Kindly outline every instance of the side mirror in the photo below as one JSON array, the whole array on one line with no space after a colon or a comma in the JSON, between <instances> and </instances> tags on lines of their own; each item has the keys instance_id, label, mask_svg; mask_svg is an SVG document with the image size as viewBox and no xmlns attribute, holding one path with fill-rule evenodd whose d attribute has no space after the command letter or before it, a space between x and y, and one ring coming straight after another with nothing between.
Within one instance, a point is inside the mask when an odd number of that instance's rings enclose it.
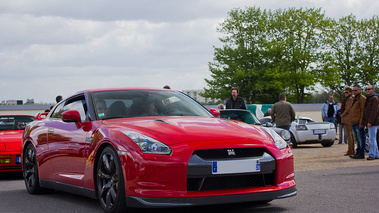
<instances>
[{"instance_id":1,"label":"side mirror","mask_svg":"<svg viewBox=\"0 0 379 213\"><path fill-rule=\"evenodd\" d=\"M70 111L66 111L61 114L61 117L64 122L81 122L81 117L79 112L75 110L68 110Z\"/></svg>"},{"instance_id":2,"label":"side mirror","mask_svg":"<svg viewBox=\"0 0 379 213\"><path fill-rule=\"evenodd\" d=\"M45 113L38 113L35 117L36 120L42 120L46 118L48 114L48 112L43 112Z\"/></svg>"},{"instance_id":3,"label":"side mirror","mask_svg":"<svg viewBox=\"0 0 379 213\"><path fill-rule=\"evenodd\" d=\"M212 114L216 117L219 117L220 115L220 111L216 109L210 108L212 109L209 109Z\"/></svg>"}]
</instances>

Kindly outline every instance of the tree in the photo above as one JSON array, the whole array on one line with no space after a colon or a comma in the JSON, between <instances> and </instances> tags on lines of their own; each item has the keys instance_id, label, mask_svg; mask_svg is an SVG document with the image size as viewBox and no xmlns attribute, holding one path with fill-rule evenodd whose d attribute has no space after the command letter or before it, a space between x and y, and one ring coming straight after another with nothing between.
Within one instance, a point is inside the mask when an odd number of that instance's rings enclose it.
<instances>
[{"instance_id":1,"label":"tree","mask_svg":"<svg viewBox=\"0 0 379 213\"><path fill-rule=\"evenodd\" d=\"M342 93L345 86L357 84L365 85L374 84L379 80L379 17L375 16L370 19L357 21L355 16L351 14L336 21L325 16L320 9L301 9L290 8L286 10L264 10L254 7L249 7L244 10L235 9L228 13L229 17L222 22L217 30L226 36L218 39L223 43L222 47L214 47L215 51L213 61L208 64L212 79L205 79L208 86L202 96L211 98L224 99L230 97L230 89L235 86L240 88L240 96L246 98L247 103L275 103L280 93L286 93L288 99L292 102L303 103L307 101L314 90L316 84L320 83L326 90L343 97Z\"/></svg>"},{"instance_id":2,"label":"tree","mask_svg":"<svg viewBox=\"0 0 379 213\"><path fill-rule=\"evenodd\" d=\"M358 76L360 80L361 84L366 85L371 84L375 85L379 78L379 16L375 16L368 20L364 19L359 22L360 25L359 32L360 45L359 46L360 56Z\"/></svg>"},{"instance_id":3,"label":"tree","mask_svg":"<svg viewBox=\"0 0 379 213\"><path fill-rule=\"evenodd\" d=\"M245 97L248 103L255 103L257 100L257 96L261 95L263 90L275 90L275 94L279 90L274 87L262 88L263 82L271 82L271 76L266 74L267 69L264 56L266 53L268 22L271 12L254 7L250 7L245 10L237 9L232 10L229 14L229 18L224 21L217 30L222 33L228 35L219 39L224 45L220 48L215 48L214 61L209 63L209 68L212 79L205 79L210 89L204 88L205 92L201 96L223 99L230 96L230 91L231 87L235 86L239 88L241 97Z\"/></svg>"},{"instance_id":4,"label":"tree","mask_svg":"<svg viewBox=\"0 0 379 213\"><path fill-rule=\"evenodd\" d=\"M377 15L368 20L364 19L358 21L355 16L351 14L336 21L332 21L332 27L327 36L325 44L327 45L324 46L330 50L327 58L324 58L322 70L325 75L320 78L323 86L337 93L342 96L344 87L358 84L362 85L375 84L379 79L379 20Z\"/></svg>"},{"instance_id":5,"label":"tree","mask_svg":"<svg viewBox=\"0 0 379 213\"><path fill-rule=\"evenodd\" d=\"M248 103L276 103L279 93L285 92L293 95L298 103L304 102L306 95L306 90L310 91L315 83L315 73L312 66L318 62L319 58L320 38L322 34L325 18L320 9L310 9L306 10L300 9L279 10L272 12L249 6L246 10L235 9L230 12L228 18L221 24L217 31L227 35L219 40L224 44L221 48L215 48L214 59L209 64L212 79L205 79L209 89L204 88L205 92L201 95L208 97L223 99L230 96L230 87L237 86L240 90L240 96L245 97Z\"/></svg>"},{"instance_id":6,"label":"tree","mask_svg":"<svg viewBox=\"0 0 379 213\"><path fill-rule=\"evenodd\" d=\"M320 77L320 82L322 86L329 88L333 91L341 93L345 86L350 86L359 82L358 74L358 68L359 54L358 50L359 46L358 37L358 23L355 16L350 15L340 19L337 21L331 21L331 27L325 39L325 48L329 50L327 56L323 60L323 66L321 69L325 75Z\"/></svg>"},{"instance_id":7,"label":"tree","mask_svg":"<svg viewBox=\"0 0 379 213\"><path fill-rule=\"evenodd\" d=\"M287 10L277 10L274 14L274 33L273 31L274 38L273 43L279 44L278 54L275 55L281 57L273 60L279 62L274 64L277 68L282 73L281 78L286 90L294 97L296 97L296 103L304 103L305 99L308 94L307 91L312 91L317 78L318 72L315 72L315 67L319 62L322 55L320 51L324 30L327 25L328 21L323 13L321 13L321 9L307 9L307 10L291 8Z\"/></svg>"}]
</instances>

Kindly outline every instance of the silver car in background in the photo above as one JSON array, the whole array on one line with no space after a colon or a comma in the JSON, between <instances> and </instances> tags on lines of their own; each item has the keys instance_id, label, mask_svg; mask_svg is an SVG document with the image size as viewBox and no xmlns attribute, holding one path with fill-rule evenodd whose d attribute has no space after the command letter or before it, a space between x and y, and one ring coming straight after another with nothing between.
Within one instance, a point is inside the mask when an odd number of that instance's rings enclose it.
<instances>
[{"instance_id":1,"label":"silver car in background","mask_svg":"<svg viewBox=\"0 0 379 213\"><path fill-rule=\"evenodd\" d=\"M324 147L331 147L334 143L336 136L336 128L333 123L325 122L317 122L307 117L297 117L291 124L290 130L291 136L292 147L294 148L301 144L309 144L320 143ZM266 125L274 125L270 116L267 116L260 119L260 122Z\"/></svg>"},{"instance_id":2,"label":"silver car in background","mask_svg":"<svg viewBox=\"0 0 379 213\"><path fill-rule=\"evenodd\" d=\"M334 123L324 122L316 122L310 118L304 117L298 117L292 122L290 130L292 139L293 147L295 147L299 144L321 143L322 147L331 147L334 143L336 136L336 129Z\"/></svg>"}]
</instances>

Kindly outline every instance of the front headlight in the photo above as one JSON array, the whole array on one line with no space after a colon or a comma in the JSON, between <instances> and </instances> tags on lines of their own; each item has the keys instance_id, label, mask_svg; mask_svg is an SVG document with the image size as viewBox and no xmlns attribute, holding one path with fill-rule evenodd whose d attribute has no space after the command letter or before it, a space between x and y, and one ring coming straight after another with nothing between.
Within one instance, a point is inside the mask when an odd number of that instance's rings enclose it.
<instances>
[{"instance_id":1,"label":"front headlight","mask_svg":"<svg viewBox=\"0 0 379 213\"><path fill-rule=\"evenodd\" d=\"M281 137L285 140L287 141L290 140L291 136L290 132L287 130L282 130L281 133Z\"/></svg>"},{"instance_id":2,"label":"front headlight","mask_svg":"<svg viewBox=\"0 0 379 213\"><path fill-rule=\"evenodd\" d=\"M131 131L126 131L120 130L122 133L129 137L132 141L136 143L143 153L148 154L156 154L169 155L171 152L171 148L165 144L157 140L139 133Z\"/></svg>"},{"instance_id":3,"label":"front headlight","mask_svg":"<svg viewBox=\"0 0 379 213\"><path fill-rule=\"evenodd\" d=\"M273 130L274 129L262 127L263 131L264 130L270 135L278 149L283 149L287 147L287 145L286 141Z\"/></svg>"}]
</instances>

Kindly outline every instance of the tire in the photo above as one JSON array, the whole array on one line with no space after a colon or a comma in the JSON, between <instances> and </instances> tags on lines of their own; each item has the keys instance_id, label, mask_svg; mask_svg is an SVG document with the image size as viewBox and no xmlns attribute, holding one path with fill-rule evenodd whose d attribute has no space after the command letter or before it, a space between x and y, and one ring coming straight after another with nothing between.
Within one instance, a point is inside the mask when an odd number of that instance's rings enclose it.
<instances>
[{"instance_id":1,"label":"tire","mask_svg":"<svg viewBox=\"0 0 379 213\"><path fill-rule=\"evenodd\" d=\"M292 148L296 148L298 145L295 138L293 134L291 132L291 136Z\"/></svg>"},{"instance_id":2,"label":"tire","mask_svg":"<svg viewBox=\"0 0 379 213\"><path fill-rule=\"evenodd\" d=\"M125 212L126 210L125 191L123 175L121 164L118 156L116 151L111 147L106 147L101 153L98 159L96 170L96 184L97 196L101 206L105 212L111 213L120 212Z\"/></svg>"},{"instance_id":3,"label":"tire","mask_svg":"<svg viewBox=\"0 0 379 213\"><path fill-rule=\"evenodd\" d=\"M24 151L22 163L23 165L23 175L27 191L31 194L40 194L53 191L52 189L48 189L40 187L39 178L39 173L38 166L35 149L33 145L30 142L26 147L25 151Z\"/></svg>"},{"instance_id":4,"label":"tire","mask_svg":"<svg viewBox=\"0 0 379 213\"><path fill-rule=\"evenodd\" d=\"M331 142L325 142L321 143L323 147L331 147L334 143L334 141L329 141Z\"/></svg>"}]
</instances>

